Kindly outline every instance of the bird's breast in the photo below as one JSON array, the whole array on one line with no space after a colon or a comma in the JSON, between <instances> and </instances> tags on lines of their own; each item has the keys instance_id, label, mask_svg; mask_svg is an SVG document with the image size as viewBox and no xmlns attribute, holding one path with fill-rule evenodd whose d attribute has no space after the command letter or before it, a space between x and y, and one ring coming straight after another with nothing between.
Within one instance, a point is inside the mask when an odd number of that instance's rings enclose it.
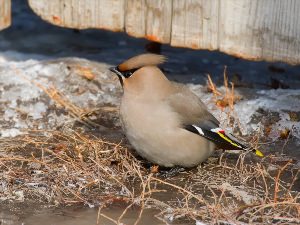
<instances>
[{"instance_id":1,"label":"bird's breast","mask_svg":"<svg viewBox=\"0 0 300 225\"><path fill-rule=\"evenodd\" d=\"M160 133L163 129L165 133L170 129L172 129L179 126L179 122L176 117L174 112L170 110L169 106L165 104L161 101L160 102L145 100L141 99L137 97L133 97L127 100L124 96L121 103L120 110L121 120L126 133L131 131L135 133L135 135L150 135L150 136L154 133Z\"/></svg>"},{"instance_id":2,"label":"bird's breast","mask_svg":"<svg viewBox=\"0 0 300 225\"><path fill-rule=\"evenodd\" d=\"M182 128L175 113L171 110L167 104L163 104L135 99L129 99L131 100L123 99L120 108L121 119L126 136L131 144L141 156L157 164L165 166L172 166L176 165L187 166L187 167L196 165L204 160L212 153L214 145L203 138Z\"/></svg>"}]
</instances>

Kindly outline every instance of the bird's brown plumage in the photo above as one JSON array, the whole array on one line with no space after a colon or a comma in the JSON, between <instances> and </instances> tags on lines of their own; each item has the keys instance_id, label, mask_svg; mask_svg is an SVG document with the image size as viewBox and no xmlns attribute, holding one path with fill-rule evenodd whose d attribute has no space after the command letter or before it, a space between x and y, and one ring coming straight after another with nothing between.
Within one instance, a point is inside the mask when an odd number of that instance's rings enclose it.
<instances>
[{"instance_id":1,"label":"bird's brown plumage","mask_svg":"<svg viewBox=\"0 0 300 225\"><path fill-rule=\"evenodd\" d=\"M122 98L120 109L120 113L122 126L129 141L140 155L152 162L168 167L177 165L187 167L192 167L206 160L214 151L215 145L226 142L228 146L233 145L238 146L236 143L222 133L223 137L211 130L219 129L219 122L207 109L205 105L189 88L184 85L169 81L163 73L156 65L165 62L165 56L151 54L144 54L129 59L111 70L120 77L124 92Z\"/></svg>"},{"instance_id":2,"label":"bird's brown plumage","mask_svg":"<svg viewBox=\"0 0 300 225\"><path fill-rule=\"evenodd\" d=\"M136 56L129 59L124 62L118 66L118 69L122 72L134 69L137 69L146 66L153 66L161 64L166 61L166 57L161 55L153 54L143 54Z\"/></svg>"}]
</instances>

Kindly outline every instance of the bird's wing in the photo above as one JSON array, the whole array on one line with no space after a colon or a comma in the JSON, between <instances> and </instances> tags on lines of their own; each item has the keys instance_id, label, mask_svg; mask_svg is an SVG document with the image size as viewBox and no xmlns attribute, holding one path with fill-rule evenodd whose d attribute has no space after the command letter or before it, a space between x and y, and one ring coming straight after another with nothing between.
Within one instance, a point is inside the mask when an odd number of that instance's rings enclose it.
<instances>
[{"instance_id":1,"label":"bird's wing","mask_svg":"<svg viewBox=\"0 0 300 225\"><path fill-rule=\"evenodd\" d=\"M200 99L197 95L196 95L189 89L185 86L177 83L173 83L173 88L172 93L168 96L166 100L168 105L170 106L172 111L176 112L182 124L190 124L197 123L200 121L210 121L218 126L219 122L208 110L206 106Z\"/></svg>"},{"instance_id":2,"label":"bird's wing","mask_svg":"<svg viewBox=\"0 0 300 225\"><path fill-rule=\"evenodd\" d=\"M257 149L250 148L238 141L236 137L235 137L231 134L226 134L224 130L218 127L210 129L208 128L206 124L205 123L203 127L201 123L198 124L188 125L187 124L184 128L187 130L204 137L210 140L216 144L219 147L223 149L230 150L250 150L256 154L258 156L262 157L264 156L262 152Z\"/></svg>"},{"instance_id":3,"label":"bird's wing","mask_svg":"<svg viewBox=\"0 0 300 225\"><path fill-rule=\"evenodd\" d=\"M204 103L193 93L185 87L177 85L177 91L168 98L167 100L172 110L177 113L184 129L204 137L213 142L219 147L223 149L230 150L245 150L252 149L243 144L234 137L234 136L230 134L226 134L224 130L219 127L219 122L207 109ZM253 149L252 150L255 154L262 157L263 155L259 150Z\"/></svg>"}]
</instances>

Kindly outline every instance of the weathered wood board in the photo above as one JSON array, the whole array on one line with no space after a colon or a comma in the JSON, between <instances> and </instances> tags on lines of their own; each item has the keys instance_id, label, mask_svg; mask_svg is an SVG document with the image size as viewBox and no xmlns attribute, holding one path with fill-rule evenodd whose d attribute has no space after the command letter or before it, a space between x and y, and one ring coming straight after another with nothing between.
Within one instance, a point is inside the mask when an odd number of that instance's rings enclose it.
<instances>
[{"instance_id":1,"label":"weathered wood board","mask_svg":"<svg viewBox=\"0 0 300 225\"><path fill-rule=\"evenodd\" d=\"M217 0L212 0L208 1L204 0L174 0L172 10L172 26L171 45L175 46L188 47L196 49L207 49L214 50L218 48L218 22L219 20L218 15L218 11L213 11L217 9L219 1Z\"/></svg>"},{"instance_id":2,"label":"weathered wood board","mask_svg":"<svg viewBox=\"0 0 300 225\"><path fill-rule=\"evenodd\" d=\"M1 30L10 26L11 22L11 0L0 0L0 30Z\"/></svg>"},{"instance_id":3,"label":"weathered wood board","mask_svg":"<svg viewBox=\"0 0 300 225\"><path fill-rule=\"evenodd\" d=\"M271 61L281 61L300 64L300 1L296 0L241 0L231 0L229 1L220 1L221 5L220 6L220 16L221 20L219 21L221 29L219 29L219 50L221 51L251 59L265 59Z\"/></svg>"},{"instance_id":4,"label":"weathered wood board","mask_svg":"<svg viewBox=\"0 0 300 225\"><path fill-rule=\"evenodd\" d=\"M244 58L256 60L281 61L300 65L300 0L211 0L93 0L28 0L32 9L45 20L59 26L81 29L92 28L108 29L115 31L124 31L135 37L144 37L151 40L176 46L201 49L217 50Z\"/></svg>"},{"instance_id":5,"label":"weathered wood board","mask_svg":"<svg viewBox=\"0 0 300 225\"><path fill-rule=\"evenodd\" d=\"M52 1L44 0L40 0L34 1L29 0L29 3L32 9L43 19L49 22L58 26L81 29L94 28L108 29L115 31L119 31L123 30L124 26L125 0L50 0Z\"/></svg>"}]
</instances>

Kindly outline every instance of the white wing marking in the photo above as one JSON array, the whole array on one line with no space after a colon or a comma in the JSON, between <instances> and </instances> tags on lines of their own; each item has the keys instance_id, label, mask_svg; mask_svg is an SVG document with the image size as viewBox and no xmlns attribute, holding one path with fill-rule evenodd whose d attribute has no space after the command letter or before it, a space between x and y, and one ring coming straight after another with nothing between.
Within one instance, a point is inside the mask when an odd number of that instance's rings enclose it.
<instances>
[{"instance_id":1,"label":"white wing marking","mask_svg":"<svg viewBox=\"0 0 300 225\"><path fill-rule=\"evenodd\" d=\"M194 125L192 125L198 132L199 134L204 136L204 133L202 129Z\"/></svg>"},{"instance_id":2,"label":"white wing marking","mask_svg":"<svg viewBox=\"0 0 300 225\"><path fill-rule=\"evenodd\" d=\"M216 133L220 132L224 132L224 130L220 128L213 128L215 129L211 129L211 131Z\"/></svg>"}]
</instances>

